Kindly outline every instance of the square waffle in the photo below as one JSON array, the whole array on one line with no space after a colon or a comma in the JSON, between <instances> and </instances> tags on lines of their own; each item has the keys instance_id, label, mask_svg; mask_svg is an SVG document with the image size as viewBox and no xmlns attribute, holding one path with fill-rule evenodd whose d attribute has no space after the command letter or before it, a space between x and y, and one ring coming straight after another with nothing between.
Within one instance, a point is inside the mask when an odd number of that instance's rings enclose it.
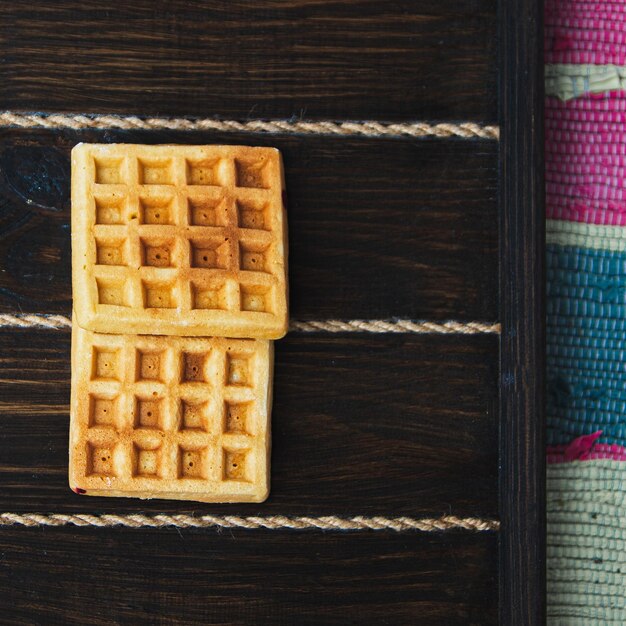
<instances>
[{"instance_id":1,"label":"square waffle","mask_svg":"<svg viewBox=\"0 0 626 626\"><path fill-rule=\"evenodd\" d=\"M284 185L281 156L277 149L240 146L197 146L110 144L79 144L72 150L72 237L74 309L80 327L98 332L160 335L245 337L269 339L281 338L287 332L286 219L283 198Z\"/></svg>"},{"instance_id":2,"label":"square waffle","mask_svg":"<svg viewBox=\"0 0 626 626\"><path fill-rule=\"evenodd\" d=\"M69 483L75 492L89 495L179 499L207 502L262 502L269 493L269 469L271 386L273 347L270 341L196 337L192 338L101 334L85 330L74 324L72 331L72 390L71 403Z\"/></svg>"}]
</instances>

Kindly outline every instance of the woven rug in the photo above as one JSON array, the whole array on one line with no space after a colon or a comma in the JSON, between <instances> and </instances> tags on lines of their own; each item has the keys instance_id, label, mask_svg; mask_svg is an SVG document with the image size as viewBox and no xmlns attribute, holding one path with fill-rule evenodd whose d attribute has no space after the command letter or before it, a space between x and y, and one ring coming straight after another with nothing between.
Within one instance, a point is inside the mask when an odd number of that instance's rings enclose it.
<instances>
[{"instance_id":1,"label":"woven rug","mask_svg":"<svg viewBox=\"0 0 626 626\"><path fill-rule=\"evenodd\" d=\"M546 66L547 321L548 417L548 623L563 625L626 624L626 0L546 0L545 56Z\"/></svg>"}]
</instances>

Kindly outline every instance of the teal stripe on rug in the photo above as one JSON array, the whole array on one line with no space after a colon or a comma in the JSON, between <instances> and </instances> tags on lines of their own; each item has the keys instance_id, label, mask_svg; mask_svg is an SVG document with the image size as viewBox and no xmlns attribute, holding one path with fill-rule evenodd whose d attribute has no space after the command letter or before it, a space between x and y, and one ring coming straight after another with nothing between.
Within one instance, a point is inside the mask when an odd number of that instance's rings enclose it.
<instances>
[{"instance_id":1,"label":"teal stripe on rug","mask_svg":"<svg viewBox=\"0 0 626 626\"><path fill-rule=\"evenodd\" d=\"M601 443L626 445L626 251L551 244L547 248L547 296L548 445L568 444L577 437L602 430Z\"/></svg>"}]
</instances>

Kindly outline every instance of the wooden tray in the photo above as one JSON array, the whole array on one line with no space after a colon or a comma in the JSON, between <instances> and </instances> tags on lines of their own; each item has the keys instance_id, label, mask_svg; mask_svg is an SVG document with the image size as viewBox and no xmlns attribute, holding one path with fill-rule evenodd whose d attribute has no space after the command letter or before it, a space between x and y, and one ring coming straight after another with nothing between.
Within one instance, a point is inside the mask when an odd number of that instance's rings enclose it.
<instances>
[{"instance_id":1,"label":"wooden tray","mask_svg":"<svg viewBox=\"0 0 626 626\"><path fill-rule=\"evenodd\" d=\"M202 624L541 624L544 612L543 395L543 279L541 6L537 0L309 1L43 2L1 4L3 31L0 110L70 114L62 118L2 114L0 134L0 370L0 611L11 624L197 623ZM265 504L224 506L77 497L66 488L70 334L63 321L70 313L69 150L76 142L237 143L277 146L284 154L289 201L291 312L300 325L276 346L272 495ZM268 133L249 125L237 131L226 125L184 121L197 118L225 121L287 120L281 132ZM189 516L218 515L217 527L182 528ZM404 326L396 320L458 323L451 335L441 326ZM181 515L177 527L150 528L162 514ZM157 117L152 130L114 128L145 125L128 116ZM345 120L385 122L384 126L339 126ZM329 332L328 320L348 322L345 332ZM393 332L377 333L377 320L390 320ZM336 125L301 127L300 119ZM102 114L90 121L73 113ZM489 126L501 128L498 142Z\"/></svg>"}]
</instances>

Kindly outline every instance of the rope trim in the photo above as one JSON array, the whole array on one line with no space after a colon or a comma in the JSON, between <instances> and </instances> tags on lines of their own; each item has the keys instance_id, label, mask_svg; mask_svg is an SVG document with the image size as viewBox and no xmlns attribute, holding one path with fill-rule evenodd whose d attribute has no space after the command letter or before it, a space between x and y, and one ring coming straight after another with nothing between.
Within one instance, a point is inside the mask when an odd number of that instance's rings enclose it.
<instances>
[{"instance_id":1,"label":"rope trim","mask_svg":"<svg viewBox=\"0 0 626 626\"><path fill-rule=\"evenodd\" d=\"M499 323L467 322L446 321L441 323L424 321L416 322L409 320L352 320L344 321L331 319L322 321L291 321L289 329L293 332L311 333L316 332L328 332L332 333L347 332L394 333L437 334L499 334L501 329ZM68 316L45 314L0 314L0 328L45 328L59 330L71 328L71 320Z\"/></svg>"},{"instance_id":2,"label":"rope trim","mask_svg":"<svg viewBox=\"0 0 626 626\"><path fill-rule=\"evenodd\" d=\"M354 320L294 321L290 323L290 330L300 332L314 332L321 331L334 333L343 332L399 333L434 334L480 334L484 333L499 334L501 330L500 324L496 323L447 321L441 323L425 321L416 322L404 319L390 321L382 320Z\"/></svg>"},{"instance_id":3,"label":"rope trim","mask_svg":"<svg viewBox=\"0 0 626 626\"><path fill-rule=\"evenodd\" d=\"M409 123L382 123L374 121L352 122L338 122L326 121L310 122L295 120L255 120L243 122L232 120L222 120L207 118L196 119L163 117L140 118L136 116L33 113L19 113L11 111L0 112L0 127L41 128L51 129L66 128L75 130L86 129L163 130L182 130L186 131L205 130L228 132L281 133L292 134L385 137L397 137L406 136L416 138L432 137L439 138L457 137L467 139L480 138L498 140L499 130L498 126L483 125L471 122L430 124L421 122Z\"/></svg>"},{"instance_id":4,"label":"rope trim","mask_svg":"<svg viewBox=\"0 0 626 626\"><path fill-rule=\"evenodd\" d=\"M0 314L0 328L27 328L38 327L52 329L60 329L71 328L72 323L69 317L61 315L37 314Z\"/></svg>"},{"instance_id":5,"label":"rope trim","mask_svg":"<svg viewBox=\"0 0 626 626\"><path fill-rule=\"evenodd\" d=\"M468 517L444 516L439 518L383 517L368 517L360 516L345 518L334 516L312 517L293 517L277 516L259 517L219 516L207 515L198 517L184 514L176 515L159 514L155 515L131 514L126 515L106 514L99 515L83 514L46 514L30 513L26 514L0 513L0 526L24 526L29 527L52 526L109 527L120 526L130 528L161 528L170 526L180 528L233 528L256 529L330 530L335 531L378 530L435 532L457 529L476 532L497 531L500 527L500 521Z\"/></svg>"}]
</instances>

